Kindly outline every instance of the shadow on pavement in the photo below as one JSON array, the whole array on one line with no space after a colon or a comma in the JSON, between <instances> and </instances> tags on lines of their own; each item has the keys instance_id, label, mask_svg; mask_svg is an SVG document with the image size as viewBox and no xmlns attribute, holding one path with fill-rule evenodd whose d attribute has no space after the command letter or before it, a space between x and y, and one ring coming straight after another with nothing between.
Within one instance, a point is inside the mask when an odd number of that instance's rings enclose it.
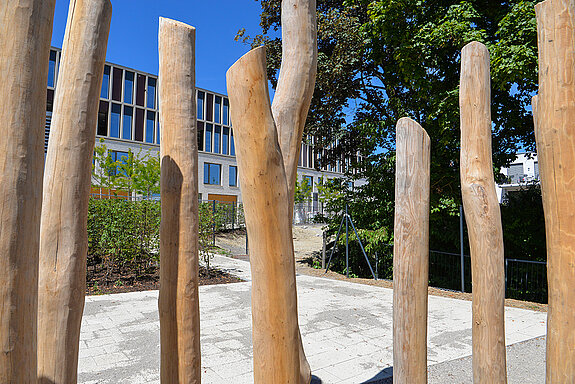
<instances>
[{"instance_id":1,"label":"shadow on pavement","mask_svg":"<svg viewBox=\"0 0 575 384\"><path fill-rule=\"evenodd\" d=\"M373 377L367 380L362 382L362 384L392 384L393 382L393 367L389 367L384 369L378 373Z\"/></svg>"}]
</instances>

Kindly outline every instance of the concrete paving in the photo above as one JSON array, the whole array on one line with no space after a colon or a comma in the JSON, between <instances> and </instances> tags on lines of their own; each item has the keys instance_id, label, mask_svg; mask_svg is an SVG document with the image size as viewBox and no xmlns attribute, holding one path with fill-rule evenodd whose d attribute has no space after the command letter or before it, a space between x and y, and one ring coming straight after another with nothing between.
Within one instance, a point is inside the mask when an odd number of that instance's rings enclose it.
<instances>
[{"instance_id":1,"label":"concrete paving","mask_svg":"<svg viewBox=\"0 0 575 384\"><path fill-rule=\"evenodd\" d=\"M383 288L306 276L298 276L299 319L305 351L313 371L315 383L387 383L392 371L392 290ZM159 383L159 325L157 309L158 291L141 292L87 297L82 327L79 370L79 384L102 384L107 383L144 384ZM241 283L200 287L203 383L252 383L250 281ZM428 363L430 367L430 382L443 383L470 382L471 328L471 302L434 296L429 296ZM546 313L506 307L506 345L523 345L530 340L544 336L546 332ZM249 263L242 261L216 256L212 264L249 280ZM525 361L526 367L510 372L509 383L532 382L513 376L515 371L523 375L533 367L544 366L544 354L538 352ZM459 372L459 376L443 376L440 372ZM544 345L539 338L536 350Z\"/></svg>"}]
</instances>

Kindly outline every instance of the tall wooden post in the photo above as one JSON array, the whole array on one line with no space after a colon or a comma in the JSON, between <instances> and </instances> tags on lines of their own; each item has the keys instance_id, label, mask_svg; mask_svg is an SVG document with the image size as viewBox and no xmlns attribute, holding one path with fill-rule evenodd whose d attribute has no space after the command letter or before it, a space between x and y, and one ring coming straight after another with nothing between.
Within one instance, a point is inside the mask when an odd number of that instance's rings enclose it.
<instances>
[{"instance_id":1,"label":"tall wooden post","mask_svg":"<svg viewBox=\"0 0 575 384\"><path fill-rule=\"evenodd\" d=\"M38 259L43 167L44 159L43 147L49 55L55 0L3 0L0 4L0 94L2 98L0 109L0 191L0 329L0 383L24 384L37 383L37 341Z\"/></svg>"},{"instance_id":2,"label":"tall wooden post","mask_svg":"<svg viewBox=\"0 0 575 384\"><path fill-rule=\"evenodd\" d=\"M265 47L260 47L249 52L237 61L227 72L227 82L237 147L237 155L250 248L250 263L252 274L252 300L254 375L254 383L300 383L300 361L295 268L291 223L286 219L289 215L287 180L277 133L272 114L268 95Z\"/></svg>"},{"instance_id":3,"label":"tall wooden post","mask_svg":"<svg viewBox=\"0 0 575 384\"><path fill-rule=\"evenodd\" d=\"M461 184L463 201L471 249L473 322L472 326L473 348L473 373L474 383L495 384L506 383L506 358L504 324L504 303L505 293L503 240L500 210L495 189L492 160L489 52L483 44L473 41L462 49L460 89L461 141Z\"/></svg>"},{"instance_id":4,"label":"tall wooden post","mask_svg":"<svg viewBox=\"0 0 575 384\"><path fill-rule=\"evenodd\" d=\"M45 169L40 241L38 329L38 373L39 383L76 384L77 374L80 328L84 305L86 274L87 234L87 220L91 178L92 157L94 148L100 92L103 73L112 8L109 0L71 0L65 34Z\"/></svg>"},{"instance_id":5,"label":"tall wooden post","mask_svg":"<svg viewBox=\"0 0 575 384\"><path fill-rule=\"evenodd\" d=\"M425 384L427 380L427 310L429 255L429 215L430 193L430 140L425 130L414 121L408 118L401 118L397 124L396 133L396 166L394 244L393 289L393 380L394 384Z\"/></svg>"},{"instance_id":6,"label":"tall wooden post","mask_svg":"<svg viewBox=\"0 0 575 384\"><path fill-rule=\"evenodd\" d=\"M572 382L575 377L575 127L575 68L573 64L575 57L575 5L572 1L562 0L546 0L536 5L538 32L539 62L539 94L534 104L535 129L546 229L548 294L548 305L546 375L547 383L561 383Z\"/></svg>"},{"instance_id":7,"label":"tall wooden post","mask_svg":"<svg viewBox=\"0 0 575 384\"><path fill-rule=\"evenodd\" d=\"M160 235L160 295L159 300L161 347L161 383L201 384L199 299L198 294L199 267L198 252L198 159L195 88L195 29L185 24L161 17L159 31L159 87L161 138L161 197L162 201Z\"/></svg>"},{"instance_id":8,"label":"tall wooden post","mask_svg":"<svg viewBox=\"0 0 575 384\"><path fill-rule=\"evenodd\" d=\"M305 123L314 91L317 69L317 31L316 0L282 0L281 9L282 33L282 62L277 86L272 105L272 112L275 122L286 174L288 191L288 205L289 213L286 218L292 226L298 162ZM311 380L311 371L304 352L301 337L298 330L300 361L300 384L308 384ZM284 262L294 256L284 252Z\"/></svg>"}]
</instances>

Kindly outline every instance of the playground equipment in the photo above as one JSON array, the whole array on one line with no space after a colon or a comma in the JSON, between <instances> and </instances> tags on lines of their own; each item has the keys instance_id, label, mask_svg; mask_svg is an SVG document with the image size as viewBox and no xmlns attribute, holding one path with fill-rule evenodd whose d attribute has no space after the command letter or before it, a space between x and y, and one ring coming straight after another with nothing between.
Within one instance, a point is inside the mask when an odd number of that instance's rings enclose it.
<instances>
[{"instance_id":1,"label":"playground equipment","mask_svg":"<svg viewBox=\"0 0 575 384\"><path fill-rule=\"evenodd\" d=\"M305 121L313 93L317 65L316 0L282 0L282 63L274 101L270 106L267 84L265 48L257 48L249 52L236 62L227 73L228 91L236 136L237 154L249 240L252 277L252 304L255 383L309 383L312 375L303 350L297 319L297 302L292 231L292 223L297 165Z\"/></svg>"},{"instance_id":2,"label":"playground equipment","mask_svg":"<svg viewBox=\"0 0 575 384\"><path fill-rule=\"evenodd\" d=\"M539 163L546 231L547 258L548 268L547 272L549 293L548 304L546 373L546 383L558 383L573 382L575 375L575 264L574 260L575 238L575 184L575 122L575 68L573 64L575 57L575 5L572 1L560 0L547 0L536 5L536 12L538 29L539 67L539 92L533 101L536 140Z\"/></svg>"},{"instance_id":3,"label":"playground equipment","mask_svg":"<svg viewBox=\"0 0 575 384\"><path fill-rule=\"evenodd\" d=\"M92 158L95 141L98 105L104 67L112 8L109 0L71 0L64 41L49 142L45 166L40 242L38 324L38 373L39 383L76 384L81 320L83 314L86 277L86 255L88 246L87 217L91 178Z\"/></svg>"},{"instance_id":4,"label":"playground equipment","mask_svg":"<svg viewBox=\"0 0 575 384\"><path fill-rule=\"evenodd\" d=\"M160 293L159 300L161 355L161 382L165 384L177 383L184 384L201 384L199 299L198 292L199 273L198 242L199 221L198 214L198 158L195 86L195 28L173 20L161 18L159 29L159 89L161 136L161 194L162 198L160 236Z\"/></svg>"},{"instance_id":5,"label":"playground equipment","mask_svg":"<svg viewBox=\"0 0 575 384\"><path fill-rule=\"evenodd\" d=\"M472 305L473 319L472 326L473 376L475 384L485 384L506 383L506 359L504 321L505 280L504 271L503 237L499 204L497 199L493 174L491 142L491 109L489 55L487 48L482 43L472 42L464 47L462 51L460 84L461 158L460 168L462 196L470 242L473 287L472 292L473 300Z\"/></svg>"},{"instance_id":6,"label":"playground equipment","mask_svg":"<svg viewBox=\"0 0 575 384\"><path fill-rule=\"evenodd\" d=\"M393 288L393 382L397 384L415 384L427 382L427 311L429 252L429 215L430 193L430 139L424 129L414 121L408 118L402 118L397 122L396 135L395 223L394 228Z\"/></svg>"},{"instance_id":7,"label":"playground equipment","mask_svg":"<svg viewBox=\"0 0 575 384\"><path fill-rule=\"evenodd\" d=\"M0 383L75 383L77 374L79 332L85 288L86 219L97 110L111 14L110 0L71 0L46 166L43 207L41 211L44 122L48 56L55 0L5 1L0 6L0 42L5 56L0 61L2 103L0 134L9 139L0 141L0 301L0 330L3 352L0 358ZM236 62L227 73L248 231L251 249L254 364L255 383L310 383L311 375L299 335L292 227L295 180L303 129L314 87L317 61L315 0L282 0L283 55L275 101L270 105L264 47L253 49ZM169 19L161 19L159 29L162 175L161 286L160 290L161 383L201 383L198 283L198 178L195 85L195 28ZM539 95L532 99L547 231L549 302L547 345L547 383L570 382L575 376L575 295L575 265L572 257L575 246L574 191L575 148L572 122L575 118L575 51L575 3L565 0L546 0L536 6L539 50ZM474 41L462 49L460 96L461 122L461 187L471 245L473 288L473 383L506 383L503 241L499 208L495 194L491 155L491 132L489 55L485 46ZM406 117L397 123L396 205L394 263L394 383L426 383L426 354L430 141L424 129Z\"/></svg>"},{"instance_id":8,"label":"playground equipment","mask_svg":"<svg viewBox=\"0 0 575 384\"><path fill-rule=\"evenodd\" d=\"M2 105L0 111L0 233L0 342L2 346L0 357L0 383L36 383L37 369L37 336L38 256L44 158L43 143L49 55L55 0L3 0L0 4L0 46L3 51L0 63Z\"/></svg>"}]
</instances>

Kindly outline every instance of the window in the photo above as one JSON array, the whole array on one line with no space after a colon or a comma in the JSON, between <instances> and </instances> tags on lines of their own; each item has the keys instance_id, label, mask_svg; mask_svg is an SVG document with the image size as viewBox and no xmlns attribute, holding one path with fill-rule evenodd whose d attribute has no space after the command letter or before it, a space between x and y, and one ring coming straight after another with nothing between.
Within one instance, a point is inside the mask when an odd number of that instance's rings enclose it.
<instances>
[{"instance_id":1,"label":"window","mask_svg":"<svg viewBox=\"0 0 575 384\"><path fill-rule=\"evenodd\" d=\"M229 169L229 186L233 186L236 187L237 185L237 167L235 166L231 166L230 164Z\"/></svg>"},{"instance_id":2,"label":"window","mask_svg":"<svg viewBox=\"0 0 575 384\"><path fill-rule=\"evenodd\" d=\"M104 68L102 83L101 92L101 98L105 98L105 99L109 98L109 92L110 72L110 66L106 65Z\"/></svg>"},{"instance_id":3,"label":"window","mask_svg":"<svg viewBox=\"0 0 575 384\"><path fill-rule=\"evenodd\" d=\"M143 107L144 105L145 98L146 84L146 76L141 74L137 74L136 89L136 104Z\"/></svg>"},{"instance_id":4,"label":"window","mask_svg":"<svg viewBox=\"0 0 575 384\"><path fill-rule=\"evenodd\" d=\"M123 70L120 68L115 67L113 68L112 77L112 99L119 102L121 101L122 89L122 82Z\"/></svg>"},{"instance_id":5,"label":"window","mask_svg":"<svg viewBox=\"0 0 575 384\"><path fill-rule=\"evenodd\" d=\"M110 151L111 160L114 162L118 162L122 164L127 164L128 158L129 158L129 154L128 152L116 151ZM122 172L120 171L117 166L116 169L110 171L110 175L117 175Z\"/></svg>"},{"instance_id":6,"label":"window","mask_svg":"<svg viewBox=\"0 0 575 384\"><path fill-rule=\"evenodd\" d=\"M160 144L161 134L160 135L161 129L160 123L159 121L159 117L158 117L156 133L156 143L159 144Z\"/></svg>"},{"instance_id":7,"label":"window","mask_svg":"<svg viewBox=\"0 0 575 384\"><path fill-rule=\"evenodd\" d=\"M216 96L215 99L215 104L214 115L215 113L214 119L215 123L221 123L221 105L222 99L220 96Z\"/></svg>"},{"instance_id":8,"label":"window","mask_svg":"<svg viewBox=\"0 0 575 384\"><path fill-rule=\"evenodd\" d=\"M234 141L233 130L230 130L230 155L235 156L235 145Z\"/></svg>"},{"instance_id":9,"label":"window","mask_svg":"<svg viewBox=\"0 0 575 384\"><path fill-rule=\"evenodd\" d=\"M135 141L143 142L144 140L144 127L145 111L144 109L136 108L135 121L134 137Z\"/></svg>"},{"instance_id":10,"label":"window","mask_svg":"<svg viewBox=\"0 0 575 384\"><path fill-rule=\"evenodd\" d=\"M222 154L228 155L229 153L229 128L225 127L223 127L222 144Z\"/></svg>"},{"instance_id":11,"label":"window","mask_svg":"<svg viewBox=\"0 0 575 384\"><path fill-rule=\"evenodd\" d=\"M50 51L49 64L48 80L47 84L50 88L55 86L56 72L56 58L57 54L56 51Z\"/></svg>"},{"instance_id":12,"label":"window","mask_svg":"<svg viewBox=\"0 0 575 384\"><path fill-rule=\"evenodd\" d=\"M134 74L135 73L126 71L125 73L124 90L124 103L132 104L133 102L133 98L134 78Z\"/></svg>"},{"instance_id":13,"label":"window","mask_svg":"<svg viewBox=\"0 0 575 384\"><path fill-rule=\"evenodd\" d=\"M224 98L223 103L223 124L225 125L229 125L229 102L227 98Z\"/></svg>"},{"instance_id":14,"label":"window","mask_svg":"<svg viewBox=\"0 0 575 384\"><path fill-rule=\"evenodd\" d=\"M148 78L147 97L147 107L150 108L155 109L156 101L155 103L156 97L156 79L152 78Z\"/></svg>"},{"instance_id":15,"label":"window","mask_svg":"<svg viewBox=\"0 0 575 384\"><path fill-rule=\"evenodd\" d=\"M205 93L201 91L198 91L197 104L197 119L201 119L202 121L204 118L204 103Z\"/></svg>"},{"instance_id":16,"label":"window","mask_svg":"<svg viewBox=\"0 0 575 384\"><path fill-rule=\"evenodd\" d=\"M199 151L203 151L204 137L204 123L198 121L197 124L197 131L198 149Z\"/></svg>"},{"instance_id":17,"label":"window","mask_svg":"<svg viewBox=\"0 0 575 384\"><path fill-rule=\"evenodd\" d=\"M303 180L306 180L309 187L311 187L313 190L313 177L311 176L303 176Z\"/></svg>"},{"instance_id":18,"label":"window","mask_svg":"<svg viewBox=\"0 0 575 384\"><path fill-rule=\"evenodd\" d=\"M204 163L204 184L216 185L220 185L221 184L220 180L221 176L221 165L219 164L208 163Z\"/></svg>"},{"instance_id":19,"label":"window","mask_svg":"<svg viewBox=\"0 0 575 384\"><path fill-rule=\"evenodd\" d=\"M120 129L121 111L121 105L112 103L112 107L111 114L110 136L111 137L119 138Z\"/></svg>"},{"instance_id":20,"label":"window","mask_svg":"<svg viewBox=\"0 0 575 384\"><path fill-rule=\"evenodd\" d=\"M153 143L154 141L155 112L149 111L148 110L147 115L146 124L145 141L148 143Z\"/></svg>"},{"instance_id":21,"label":"window","mask_svg":"<svg viewBox=\"0 0 575 384\"><path fill-rule=\"evenodd\" d=\"M214 153L220 153L220 146L221 132L221 128L220 126L216 126L214 132Z\"/></svg>"},{"instance_id":22,"label":"window","mask_svg":"<svg viewBox=\"0 0 575 384\"><path fill-rule=\"evenodd\" d=\"M213 94L209 93L207 93L206 100L206 115L205 120L210 122L213 121Z\"/></svg>"},{"instance_id":23,"label":"window","mask_svg":"<svg viewBox=\"0 0 575 384\"><path fill-rule=\"evenodd\" d=\"M124 106L124 111L122 129L122 139L131 140L132 138L132 127L133 113L133 109L132 107Z\"/></svg>"},{"instance_id":24,"label":"window","mask_svg":"<svg viewBox=\"0 0 575 384\"><path fill-rule=\"evenodd\" d=\"M211 141L212 143L212 130L213 128L212 124L206 124L205 137L205 152L211 152L212 150Z\"/></svg>"},{"instance_id":25,"label":"window","mask_svg":"<svg viewBox=\"0 0 575 384\"><path fill-rule=\"evenodd\" d=\"M109 103L105 101L100 100L99 106L98 117L97 130L97 134L101 136L105 136L107 135L108 123L108 115Z\"/></svg>"},{"instance_id":26,"label":"window","mask_svg":"<svg viewBox=\"0 0 575 384\"><path fill-rule=\"evenodd\" d=\"M54 99L54 95L55 93L53 89L47 89L47 103L46 108L47 111L52 112L53 110Z\"/></svg>"}]
</instances>

